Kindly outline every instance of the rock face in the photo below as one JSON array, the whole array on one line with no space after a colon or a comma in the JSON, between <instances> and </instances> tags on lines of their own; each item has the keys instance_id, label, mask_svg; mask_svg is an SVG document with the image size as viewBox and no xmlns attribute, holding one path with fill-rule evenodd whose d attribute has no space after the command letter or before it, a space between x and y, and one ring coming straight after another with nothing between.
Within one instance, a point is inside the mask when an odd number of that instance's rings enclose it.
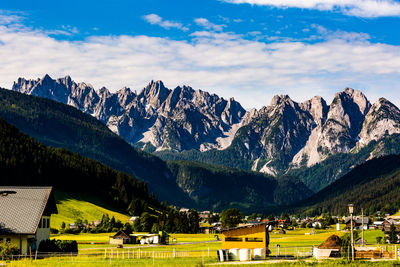
<instances>
[{"instance_id":1,"label":"rock face","mask_svg":"<svg viewBox=\"0 0 400 267\"><path fill-rule=\"evenodd\" d=\"M361 145L365 145L374 140L377 141L383 137L387 135L397 134L400 133L400 110L393 104L384 98L380 98L376 103L374 103L365 118L362 129L359 135L360 138L359 143Z\"/></svg>"},{"instance_id":2,"label":"rock face","mask_svg":"<svg viewBox=\"0 0 400 267\"><path fill-rule=\"evenodd\" d=\"M371 105L365 96L359 91L350 88L346 88L341 92L336 94L331 105L329 106L329 110L325 118L323 115L321 121L316 121L317 125L311 134L305 147L294 157L293 162L294 166L305 165L310 166L319 162L329 156L338 153L345 153L350 151L356 144L366 115L371 107Z\"/></svg>"},{"instance_id":3,"label":"rock face","mask_svg":"<svg viewBox=\"0 0 400 267\"><path fill-rule=\"evenodd\" d=\"M232 98L227 100L200 90L196 90L186 86L178 87L172 90L166 88L161 81L152 81L137 94L126 87L114 93L110 93L108 89L104 87L97 91L89 84L81 83L76 83L68 76L54 80L48 74L41 79L33 80L27 80L20 78L13 85L13 90L26 94L49 98L75 107L92 115L102 121L113 131L132 143L150 144L158 150L171 150L178 151L192 149L207 150L213 148L223 148L217 140L232 136L245 113L241 105Z\"/></svg>"}]
</instances>

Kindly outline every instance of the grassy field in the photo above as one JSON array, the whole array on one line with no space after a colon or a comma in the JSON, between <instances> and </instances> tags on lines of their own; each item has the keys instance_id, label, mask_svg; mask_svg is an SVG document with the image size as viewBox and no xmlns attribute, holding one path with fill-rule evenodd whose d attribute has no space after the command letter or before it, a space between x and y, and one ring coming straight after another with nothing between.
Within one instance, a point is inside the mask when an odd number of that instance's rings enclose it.
<instances>
[{"instance_id":1,"label":"grassy field","mask_svg":"<svg viewBox=\"0 0 400 267\"><path fill-rule=\"evenodd\" d=\"M125 245L123 249L117 249L115 245L103 244L98 243L107 243L109 237L114 233L108 233L94 234L86 233L74 235L69 234L57 235L52 235L52 238L67 240L76 240L79 244L79 256L75 257L55 257L34 261L24 260L12 262L12 266L56 266L129 266L133 265L140 266L214 266L218 263L216 250L221 249L221 242L206 242L214 239L214 235L200 234L172 234L170 239L175 238L177 242L166 246L146 245ZM272 251L276 250L276 244L280 244L281 254L290 254L297 251L298 247L305 247L308 252L312 245L319 245L328 237L333 234L342 235L346 232L332 230L320 230L302 229L297 229L281 234L272 232L270 236L270 247ZM310 258L306 260L281 262L276 260L269 260L266 262L262 264L234 264L230 263L229 266L265 266L265 263L269 263L273 266L393 266L394 261L381 261L377 262L363 261L359 261L352 263L342 260L332 260L320 262ZM376 242L376 237L383 235L382 231L376 230L365 231L365 237L369 244ZM172 257L172 251L178 255L176 259ZM141 252L142 257L138 260L138 252ZM109 258L112 249L113 259ZM105 251L107 255L106 260L104 257ZM132 255L137 255L133 260ZM131 258L127 259L129 253ZM94 245L89 243L94 241ZM155 259L150 258L155 255Z\"/></svg>"},{"instance_id":2,"label":"grassy field","mask_svg":"<svg viewBox=\"0 0 400 267\"><path fill-rule=\"evenodd\" d=\"M72 223L79 218L83 220L86 219L90 222L96 220L100 220L103 214L107 214L111 217L114 216L116 220L120 220L124 223L128 221L130 217L120 211L114 209L104 203L100 200L92 197L87 197L83 195L73 194L56 191L55 195L57 203L58 214L53 214L51 217L51 228L61 229L61 222Z\"/></svg>"}]
</instances>

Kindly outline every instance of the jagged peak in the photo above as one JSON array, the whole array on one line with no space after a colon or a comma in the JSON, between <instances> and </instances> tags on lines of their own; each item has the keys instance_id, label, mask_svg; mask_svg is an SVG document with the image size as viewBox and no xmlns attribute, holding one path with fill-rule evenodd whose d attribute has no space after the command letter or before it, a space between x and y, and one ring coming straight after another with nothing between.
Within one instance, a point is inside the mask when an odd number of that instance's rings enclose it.
<instances>
[{"instance_id":1,"label":"jagged peak","mask_svg":"<svg viewBox=\"0 0 400 267\"><path fill-rule=\"evenodd\" d=\"M119 95L135 94L129 87L124 87L122 88L115 93Z\"/></svg>"},{"instance_id":2,"label":"jagged peak","mask_svg":"<svg viewBox=\"0 0 400 267\"><path fill-rule=\"evenodd\" d=\"M270 105L273 106L281 104L283 102L289 102L287 101L293 102L293 101L289 96L289 95L284 94L282 95L276 95L272 98L271 103Z\"/></svg>"},{"instance_id":3,"label":"jagged peak","mask_svg":"<svg viewBox=\"0 0 400 267\"><path fill-rule=\"evenodd\" d=\"M400 112L399 108L394 104L385 98L383 97L382 97L378 99L372 106L369 113L376 111L384 107L394 108L395 110Z\"/></svg>"},{"instance_id":4,"label":"jagged peak","mask_svg":"<svg viewBox=\"0 0 400 267\"><path fill-rule=\"evenodd\" d=\"M169 94L170 90L166 88L161 80L156 80L158 81L151 80L149 84L143 89L141 93L142 93L146 96L154 96L158 94L162 94L167 95Z\"/></svg>"},{"instance_id":5,"label":"jagged peak","mask_svg":"<svg viewBox=\"0 0 400 267\"><path fill-rule=\"evenodd\" d=\"M41 80L53 80L50 76L49 74L45 74Z\"/></svg>"},{"instance_id":6,"label":"jagged peak","mask_svg":"<svg viewBox=\"0 0 400 267\"><path fill-rule=\"evenodd\" d=\"M106 97L112 94L110 92L106 87L102 86L104 87L101 87L98 91L98 95L102 96L106 96Z\"/></svg>"}]
</instances>

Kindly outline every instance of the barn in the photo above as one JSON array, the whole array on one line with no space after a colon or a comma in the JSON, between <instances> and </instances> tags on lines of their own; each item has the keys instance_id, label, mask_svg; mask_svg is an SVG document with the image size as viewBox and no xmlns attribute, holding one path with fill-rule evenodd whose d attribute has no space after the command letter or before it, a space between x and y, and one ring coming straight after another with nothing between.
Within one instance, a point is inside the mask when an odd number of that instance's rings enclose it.
<instances>
[{"instance_id":1,"label":"barn","mask_svg":"<svg viewBox=\"0 0 400 267\"><path fill-rule=\"evenodd\" d=\"M254 249L263 249L268 255L269 235L269 230L270 226L266 223L262 223L254 225L249 225L232 228L227 229L222 232L222 249L251 249L254 256Z\"/></svg>"}]
</instances>

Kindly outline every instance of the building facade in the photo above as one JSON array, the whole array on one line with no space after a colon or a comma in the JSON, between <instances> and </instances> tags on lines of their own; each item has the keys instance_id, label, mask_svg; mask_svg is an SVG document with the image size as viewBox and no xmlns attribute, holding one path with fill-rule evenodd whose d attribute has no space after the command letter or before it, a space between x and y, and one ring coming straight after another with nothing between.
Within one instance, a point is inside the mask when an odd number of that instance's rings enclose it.
<instances>
[{"instance_id":1,"label":"building facade","mask_svg":"<svg viewBox=\"0 0 400 267\"><path fill-rule=\"evenodd\" d=\"M0 187L0 242L9 242L19 248L20 254L29 255L37 250L41 241L46 240L50 238L50 218L51 214L57 213L57 209L54 195L51 187Z\"/></svg>"}]
</instances>

